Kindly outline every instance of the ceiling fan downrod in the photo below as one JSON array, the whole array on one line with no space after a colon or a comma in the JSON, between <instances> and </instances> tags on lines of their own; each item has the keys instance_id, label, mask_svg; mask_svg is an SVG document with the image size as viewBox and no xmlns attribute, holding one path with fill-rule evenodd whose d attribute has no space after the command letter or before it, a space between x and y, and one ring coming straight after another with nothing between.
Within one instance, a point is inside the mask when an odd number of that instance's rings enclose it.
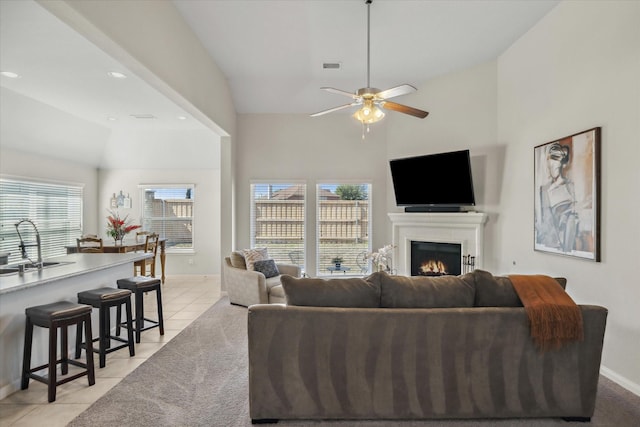
<instances>
[{"instance_id":1,"label":"ceiling fan downrod","mask_svg":"<svg viewBox=\"0 0 640 427\"><path fill-rule=\"evenodd\" d=\"M370 6L373 0L365 0L365 4L367 5L367 74L366 78L367 88L371 87L370 82Z\"/></svg>"}]
</instances>

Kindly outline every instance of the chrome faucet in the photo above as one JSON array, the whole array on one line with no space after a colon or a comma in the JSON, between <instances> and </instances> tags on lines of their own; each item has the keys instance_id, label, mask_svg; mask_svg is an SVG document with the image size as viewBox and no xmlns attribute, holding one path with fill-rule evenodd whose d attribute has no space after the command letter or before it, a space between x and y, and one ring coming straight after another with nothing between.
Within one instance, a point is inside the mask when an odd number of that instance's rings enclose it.
<instances>
[{"instance_id":1,"label":"chrome faucet","mask_svg":"<svg viewBox=\"0 0 640 427\"><path fill-rule=\"evenodd\" d=\"M43 263L41 245L41 241L38 229L33 221L25 218L16 223L15 226L20 242L19 246L23 259L28 259L33 265L34 263L39 270L43 269ZM35 231L36 237L36 243L25 243L23 240L19 230L20 225L25 222L31 224ZM29 258L26 248L29 247L34 247L35 245L37 248L37 263L35 263Z\"/></svg>"}]
</instances>

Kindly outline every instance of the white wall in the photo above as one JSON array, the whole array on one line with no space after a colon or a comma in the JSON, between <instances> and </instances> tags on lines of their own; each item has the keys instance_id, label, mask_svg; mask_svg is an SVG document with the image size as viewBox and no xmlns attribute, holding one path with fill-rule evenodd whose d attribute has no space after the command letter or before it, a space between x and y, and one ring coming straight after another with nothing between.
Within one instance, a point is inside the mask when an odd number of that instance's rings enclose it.
<instances>
[{"instance_id":1,"label":"white wall","mask_svg":"<svg viewBox=\"0 0 640 427\"><path fill-rule=\"evenodd\" d=\"M374 184L371 198L374 202L373 227L383 230L387 228L386 209L384 205L388 169L385 157L385 122L372 125L366 139L362 141L362 127L347 114L338 113L314 118L304 115L239 115L238 122L237 169L235 191L237 202L237 234L236 249L249 247L250 240L249 231L250 183L252 179L295 180L304 180L307 184L307 224L315 224L315 186L321 180L361 180ZM308 225L306 239L307 272L315 272L315 244L314 227ZM374 237L373 246L384 245L384 232Z\"/></svg>"},{"instance_id":2,"label":"white wall","mask_svg":"<svg viewBox=\"0 0 640 427\"><path fill-rule=\"evenodd\" d=\"M604 373L640 395L640 290L637 277L640 231L638 224L640 205L640 143L640 3L625 1L564 1L498 59L498 142L507 146L505 161L496 250L497 272L540 272L568 277L568 293L579 303L603 305L609 309L603 356ZM533 251L533 147L596 126L602 126L601 262L597 263Z\"/></svg>"},{"instance_id":3,"label":"white wall","mask_svg":"<svg viewBox=\"0 0 640 427\"><path fill-rule=\"evenodd\" d=\"M497 94L496 61L491 61L460 72L449 74L426 82L417 86L418 91L410 96L398 98L397 102L423 109L431 113L425 119L421 120L414 117L392 112L388 114L387 143L387 155L388 159L466 149L470 150L476 202L476 210L489 214L489 220L485 227L485 238L484 251L486 259L482 261L483 268L490 269L495 265L493 246L500 209L500 183L502 179L503 162L506 148L504 144L499 144L497 138L497 121L496 98ZM392 183L389 176L387 183L387 198L386 203L388 212L402 212L401 208L396 207ZM434 183L425 182L420 185L446 185L446 179L442 182Z\"/></svg>"},{"instance_id":4,"label":"white wall","mask_svg":"<svg viewBox=\"0 0 640 427\"><path fill-rule=\"evenodd\" d=\"M98 217L104 220L95 230L85 230L86 233L95 233L106 239L106 218L108 214L110 199L113 193L117 193L121 190L126 194L130 194L132 199L132 209L119 209L121 216L127 215L136 223L140 223L141 215L141 197L139 185L144 184L195 184L194 227L194 251L187 253L171 253L167 254L166 269L167 275L196 274L220 274L220 210L220 169L128 169L124 170L99 170L99 197L98 202L99 210ZM133 239L131 235L125 239Z\"/></svg>"}]
</instances>

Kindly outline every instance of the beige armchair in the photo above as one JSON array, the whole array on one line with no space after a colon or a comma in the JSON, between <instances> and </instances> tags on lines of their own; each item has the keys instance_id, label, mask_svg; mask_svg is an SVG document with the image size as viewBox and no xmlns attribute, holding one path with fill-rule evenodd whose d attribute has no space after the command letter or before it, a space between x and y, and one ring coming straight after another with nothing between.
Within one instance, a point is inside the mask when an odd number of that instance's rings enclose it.
<instances>
[{"instance_id":1,"label":"beige armchair","mask_svg":"<svg viewBox=\"0 0 640 427\"><path fill-rule=\"evenodd\" d=\"M284 264L276 264L280 273L281 274L267 279L264 274L257 271L249 270L240 266L236 267L233 266L230 257L225 257L225 261L223 265L223 277L230 302L237 305L248 306L255 304L282 303L286 303L286 298L280 280L282 273L296 277L301 277L301 269L298 265Z\"/></svg>"}]
</instances>

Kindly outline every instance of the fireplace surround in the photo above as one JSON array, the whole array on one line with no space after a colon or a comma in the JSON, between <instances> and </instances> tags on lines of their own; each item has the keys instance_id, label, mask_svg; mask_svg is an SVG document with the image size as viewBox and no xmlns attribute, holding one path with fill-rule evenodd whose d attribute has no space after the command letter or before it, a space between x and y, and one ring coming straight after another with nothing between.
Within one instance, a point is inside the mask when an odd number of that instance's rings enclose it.
<instances>
[{"instance_id":1,"label":"fireplace surround","mask_svg":"<svg viewBox=\"0 0 640 427\"><path fill-rule=\"evenodd\" d=\"M487 214L475 212L445 213L419 213L389 213L388 215L392 223L393 240L392 242L395 247L393 257L393 264L397 274L409 276L416 272L414 267L412 273L411 256L412 242L446 243L460 246L460 266L464 257L473 257L475 262L475 268L482 268L484 258L483 251L484 225L488 218Z\"/></svg>"}]
</instances>

